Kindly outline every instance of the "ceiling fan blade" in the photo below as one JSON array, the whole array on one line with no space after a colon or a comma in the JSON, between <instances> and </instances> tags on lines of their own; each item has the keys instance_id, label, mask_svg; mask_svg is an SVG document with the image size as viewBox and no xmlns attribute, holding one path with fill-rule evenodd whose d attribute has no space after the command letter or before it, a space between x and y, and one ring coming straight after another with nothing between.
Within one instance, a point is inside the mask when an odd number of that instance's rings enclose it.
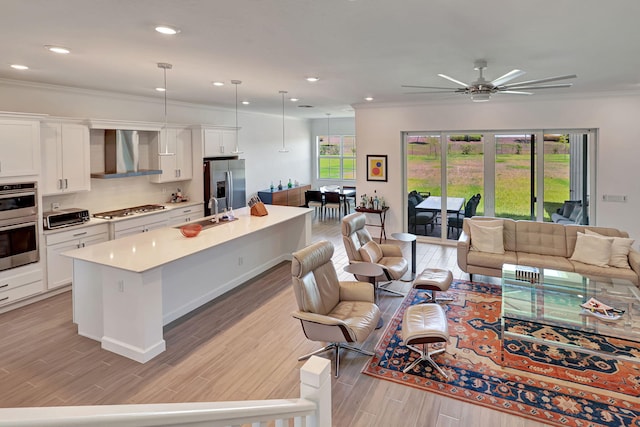
<instances>
[{"instance_id":1,"label":"ceiling fan blade","mask_svg":"<svg viewBox=\"0 0 640 427\"><path fill-rule=\"evenodd\" d=\"M524 95L533 95L533 93L529 92L517 91L509 90L505 90L503 91L498 91L497 93L517 94Z\"/></svg>"},{"instance_id":2,"label":"ceiling fan blade","mask_svg":"<svg viewBox=\"0 0 640 427\"><path fill-rule=\"evenodd\" d=\"M578 76L574 74L572 75L567 75L551 77L542 79L532 80L522 82L518 82L504 85L501 87L511 88L509 87L528 85L541 83L545 83L555 81L574 78Z\"/></svg>"},{"instance_id":3,"label":"ceiling fan blade","mask_svg":"<svg viewBox=\"0 0 640 427\"><path fill-rule=\"evenodd\" d=\"M447 93L458 93L458 91L456 90L441 90L439 91L432 91L412 92L403 92L403 94L412 94L410 95L417 94L428 94Z\"/></svg>"},{"instance_id":4,"label":"ceiling fan blade","mask_svg":"<svg viewBox=\"0 0 640 427\"><path fill-rule=\"evenodd\" d=\"M457 80L444 74L439 74L437 75L448 80L452 82L462 86L466 88L466 87L470 86L468 84Z\"/></svg>"},{"instance_id":5,"label":"ceiling fan blade","mask_svg":"<svg viewBox=\"0 0 640 427\"><path fill-rule=\"evenodd\" d=\"M565 84L540 85L513 86L509 86L506 90L529 90L544 89L567 88L572 86L571 82ZM505 88L505 86L501 87ZM503 91L501 90L501 92L505 92Z\"/></svg>"},{"instance_id":6,"label":"ceiling fan blade","mask_svg":"<svg viewBox=\"0 0 640 427\"><path fill-rule=\"evenodd\" d=\"M526 72L521 70L515 69L506 74L492 81L491 84L495 86L499 86L525 74L526 74Z\"/></svg>"},{"instance_id":7,"label":"ceiling fan blade","mask_svg":"<svg viewBox=\"0 0 640 427\"><path fill-rule=\"evenodd\" d=\"M431 89L436 89L441 90L454 91L459 90L455 88L437 87L426 86L408 85L403 85L400 87L407 88L412 88Z\"/></svg>"}]
</instances>

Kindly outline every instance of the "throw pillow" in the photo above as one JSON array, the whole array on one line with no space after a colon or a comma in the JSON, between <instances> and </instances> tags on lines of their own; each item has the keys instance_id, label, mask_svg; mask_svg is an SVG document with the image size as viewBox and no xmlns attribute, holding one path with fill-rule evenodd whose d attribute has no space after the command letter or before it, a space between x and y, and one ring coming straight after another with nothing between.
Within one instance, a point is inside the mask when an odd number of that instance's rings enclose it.
<instances>
[{"instance_id":1,"label":"throw pillow","mask_svg":"<svg viewBox=\"0 0 640 427\"><path fill-rule=\"evenodd\" d=\"M630 269L630 266L628 261L628 257L631 247L635 240L630 238L614 237L611 249L611 253L608 265L614 267ZM585 234L603 237L607 237L589 229L585 229Z\"/></svg>"},{"instance_id":2,"label":"throw pillow","mask_svg":"<svg viewBox=\"0 0 640 427\"><path fill-rule=\"evenodd\" d=\"M502 220L475 221L469 220L471 244L471 250L500 254L505 254L503 239L503 224Z\"/></svg>"},{"instance_id":3,"label":"throw pillow","mask_svg":"<svg viewBox=\"0 0 640 427\"><path fill-rule=\"evenodd\" d=\"M603 267L608 267L608 263L611 255L611 249L613 242L613 238L600 237L596 236L588 235L584 233L578 232L575 248L570 260L581 262L587 264Z\"/></svg>"},{"instance_id":4,"label":"throw pillow","mask_svg":"<svg viewBox=\"0 0 640 427\"><path fill-rule=\"evenodd\" d=\"M383 255L382 250L378 244L374 241L370 241L364 245L359 249L359 253L362 259L367 262L377 263L381 259Z\"/></svg>"}]
</instances>

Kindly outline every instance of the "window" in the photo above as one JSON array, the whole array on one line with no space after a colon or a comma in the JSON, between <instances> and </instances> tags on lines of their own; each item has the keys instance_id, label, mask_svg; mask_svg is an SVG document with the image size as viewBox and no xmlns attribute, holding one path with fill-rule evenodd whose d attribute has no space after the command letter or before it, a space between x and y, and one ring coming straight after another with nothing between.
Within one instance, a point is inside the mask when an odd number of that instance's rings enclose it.
<instances>
[{"instance_id":1,"label":"window","mask_svg":"<svg viewBox=\"0 0 640 427\"><path fill-rule=\"evenodd\" d=\"M330 139L322 135L317 137L318 167L318 179L352 180L356 180L356 143L355 136L351 135L331 135Z\"/></svg>"}]
</instances>

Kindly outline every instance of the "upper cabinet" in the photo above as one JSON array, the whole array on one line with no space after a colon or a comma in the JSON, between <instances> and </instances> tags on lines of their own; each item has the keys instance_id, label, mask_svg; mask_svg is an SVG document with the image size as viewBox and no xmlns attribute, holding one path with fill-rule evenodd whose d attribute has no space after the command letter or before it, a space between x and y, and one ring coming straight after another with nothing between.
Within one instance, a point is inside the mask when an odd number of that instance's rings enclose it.
<instances>
[{"instance_id":1,"label":"upper cabinet","mask_svg":"<svg viewBox=\"0 0 640 427\"><path fill-rule=\"evenodd\" d=\"M150 166L154 169L161 169L163 174L150 176L150 181L156 183L171 182L189 180L193 178L192 151L192 133L190 128L168 128L158 132L157 143L152 143L150 147Z\"/></svg>"},{"instance_id":2,"label":"upper cabinet","mask_svg":"<svg viewBox=\"0 0 640 427\"><path fill-rule=\"evenodd\" d=\"M90 190L90 143L89 130L86 125L74 123L44 121L41 125L40 132L41 137L42 179L41 188L44 195L49 195Z\"/></svg>"},{"instance_id":3,"label":"upper cabinet","mask_svg":"<svg viewBox=\"0 0 640 427\"><path fill-rule=\"evenodd\" d=\"M194 130L196 137L200 142L203 150L203 157L214 157L229 156L234 154L233 152L236 147L236 143L237 133L236 128L212 127L204 126L197 126Z\"/></svg>"},{"instance_id":4,"label":"upper cabinet","mask_svg":"<svg viewBox=\"0 0 640 427\"><path fill-rule=\"evenodd\" d=\"M38 120L3 118L0 117L0 177L8 177L30 175L38 175L40 166L39 146L40 138L40 124Z\"/></svg>"}]
</instances>

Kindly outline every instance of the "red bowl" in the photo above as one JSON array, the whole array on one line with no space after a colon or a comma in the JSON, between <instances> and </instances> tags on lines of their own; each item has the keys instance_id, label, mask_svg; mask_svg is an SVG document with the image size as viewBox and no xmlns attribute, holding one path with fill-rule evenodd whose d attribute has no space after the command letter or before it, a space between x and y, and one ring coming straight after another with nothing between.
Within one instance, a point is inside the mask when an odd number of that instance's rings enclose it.
<instances>
[{"instance_id":1,"label":"red bowl","mask_svg":"<svg viewBox=\"0 0 640 427\"><path fill-rule=\"evenodd\" d=\"M180 228L181 233L186 237L189 238L194 237L198 235L202 229L202 225L198 224L188 224L181 227Z\"/></svg>"}]
</instances>

